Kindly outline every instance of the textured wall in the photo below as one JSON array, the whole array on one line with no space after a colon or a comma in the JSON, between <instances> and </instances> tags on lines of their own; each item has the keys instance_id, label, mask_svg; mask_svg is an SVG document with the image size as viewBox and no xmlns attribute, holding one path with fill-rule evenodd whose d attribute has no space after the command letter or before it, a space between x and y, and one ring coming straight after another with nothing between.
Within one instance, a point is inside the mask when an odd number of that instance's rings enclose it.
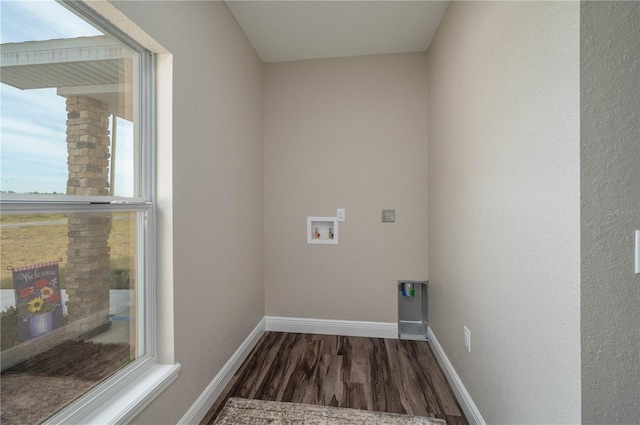
<instances>
[{"instance_id":1,"label":"textured wall","mask_svg":"<svg viewBox=\"0 0 640 425\"><path fill-rule=\"evenodd\" d=\"M398 279L425 279L427 275L426 188L427 118L426 55L422 53L289 62L265 65L264 81L265 201L265 265L266 310L268 315L295 317L393 322L397 322L397 299L396 284ZM339 245L308 245L306 241L306 216L335 216L337 208L346 208L346 222L339 224ZM396 209L396 223L381 223L382 208Z\"/></svg>"},{"instance_id":2,"label":"textured wall","mask_svg":"<svg viewBox=\"0 0 640 425\"><path fill-rule=\"evenodd\" d=\"M580 337L579 58L579 4L574 2L451 2L429 52L429 263L431 327L487 423L578 423L580 419ZM463 348L463 325L471 330L471 353Z\"/></svg>"},{"instance_id":3,"label":"textured wall","mask_svg":"<svg viewBox=\"0 0 640 425\"><path fill-rule=\"evenodd\" d=\"M173 240L175 360L183 365L178 379L135 419L135 423L158 424L175 424L196 400L264 315L263 254L263 228L262 69L260 60L224 4L220 2L132 2L114 2L114 4L173 54Z\"/></svg>"},{"instance_id":4,"label":"textured wall","mask_svg":"<svg viewBox=\"0 0 640 425\"><path fill-rule=\"evenodd\" d=\"M640 422L640 276L633 274L633 233L640 225L640 2L582 2L581 15L581 136L582 264L582 421L586 424L634 424Z\"/></svg>"}]
</instances>

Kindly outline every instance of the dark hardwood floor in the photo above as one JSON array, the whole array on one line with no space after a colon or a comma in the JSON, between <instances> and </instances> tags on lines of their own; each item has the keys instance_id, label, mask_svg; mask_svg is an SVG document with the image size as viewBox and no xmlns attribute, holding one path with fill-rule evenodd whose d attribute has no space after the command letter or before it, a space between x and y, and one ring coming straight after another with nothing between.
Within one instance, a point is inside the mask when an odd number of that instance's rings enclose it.
<instances>
[{"instance_id":1,"label":"dark hardwood floor","mask_svg":"<svg viewBox=\"0 0 640 425\"><path fill-rule=\"evenodd\" d=\"M445 419L448 424L468 424L427 342L386 339L271 332L266 332L202 421L201 425L212 424L229 397L315 404L424 416Z\"/></svg>"}]
</instances>

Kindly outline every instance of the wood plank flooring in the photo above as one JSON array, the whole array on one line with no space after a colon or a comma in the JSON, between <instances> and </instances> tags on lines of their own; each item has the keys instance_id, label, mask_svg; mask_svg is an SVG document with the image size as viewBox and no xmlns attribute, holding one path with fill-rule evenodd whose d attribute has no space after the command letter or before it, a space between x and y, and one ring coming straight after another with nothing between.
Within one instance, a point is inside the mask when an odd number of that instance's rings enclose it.
<instances>
[{"instance_id":1,"label":"wood plank flooring","mask_svg":"<svg viewBox=\"0 0 640 425\"><path fill-rule=\"evenodd\" d=\"M334 406L424 416L445 419L448 424L469 425L427 342L386 339L271 332L266 332L202 421L200 425L211 425L230 396L254 399Z\"/></svg>"}]
</instances>

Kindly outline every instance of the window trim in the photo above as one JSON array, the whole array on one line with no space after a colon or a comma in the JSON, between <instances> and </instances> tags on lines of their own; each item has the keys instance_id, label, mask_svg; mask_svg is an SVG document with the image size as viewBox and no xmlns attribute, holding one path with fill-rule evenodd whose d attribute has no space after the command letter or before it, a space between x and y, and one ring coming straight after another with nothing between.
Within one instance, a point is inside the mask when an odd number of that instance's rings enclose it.
<instances>
[{"instance_id":1,"label":"window trim","mask_svg":"<svg viewBox=\"0 0 640 425\"><path fill-rule=\"evenodd\" d=\"M140 53L143 57L140 76L147 75L150 85L139 85L147 110L141 113L146 114L145 125L140 128L140 137L148 141L141 144L141 168L139 189L144 196L128 197L94 197L59 195L54 196L5 194L1 198L3 213L32 212L45 211L52 212L145 211L147 219L144 224L145 240L144 270L145 278L150 284L145 283L144 331L146 347L146 354L120 370L47 420L45 424L105 423L128 423L145 407L177 378L182 365L174 362L173 353L172 249L171 244L172 239L171 218L172 214L171 173L164 173L161 184L156 177L156 126L161 124L164 148L160 149L163 169L171 164L171 139L172 55L108 2L57 0L63 5ZM156 296L159 283L156 279L157 268L162 276L163 299L159 305ZM159 61L162 65L162 88L156 87L155 72ZM156 209L160 203L162 209L160 217L161 229L156 228ZM155 236L158 231L165 233L162 238L165 243L159 248ZM156 89L163 101L160 108L156 108ZM161 186L162 197L156 198L156 186ZM158 264L155 260L157 254L168 264ZM127 35L120 27L135 33L135 38ZM156 119L158 109L162 109L162 121ZM149 49L137 42L140 38ZM162 347L158 349L159 340Z\"/></svg>"},{"instance_id":2,"label":"window trim","mask_svg":"<svg viewBox=\"0 0 640 425\"><path fill-rule=\"evenodd\" d=\"M130 421L139 413L156 397L176 379L181 368L180 364L171 365L158 363L155 357L146 356L135 363L120 370L116 374L86 393L71 404L44 422L43 425L68 425L88 423L95 424L125 424Z\"/></svg>"}]
</instances>

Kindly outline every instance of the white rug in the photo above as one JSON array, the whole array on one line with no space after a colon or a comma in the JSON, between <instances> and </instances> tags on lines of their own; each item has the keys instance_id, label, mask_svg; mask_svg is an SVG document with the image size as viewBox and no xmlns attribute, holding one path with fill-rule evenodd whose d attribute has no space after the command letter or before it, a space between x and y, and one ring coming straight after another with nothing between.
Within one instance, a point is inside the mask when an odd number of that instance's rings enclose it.
<instances>
[{"instance_id":1,"label":"white rug","mask_svg":"<svg viewBox=\"0 0 640 425\"><path fill-rule=\"evenodd\" d=\"M444 420L438 419L379 412L291 403L244 399L240 398L230 398L214 423L214 425L296 425L304 424L311 425L416 425L447 425Z\"/></svg>"}]
</instances>

